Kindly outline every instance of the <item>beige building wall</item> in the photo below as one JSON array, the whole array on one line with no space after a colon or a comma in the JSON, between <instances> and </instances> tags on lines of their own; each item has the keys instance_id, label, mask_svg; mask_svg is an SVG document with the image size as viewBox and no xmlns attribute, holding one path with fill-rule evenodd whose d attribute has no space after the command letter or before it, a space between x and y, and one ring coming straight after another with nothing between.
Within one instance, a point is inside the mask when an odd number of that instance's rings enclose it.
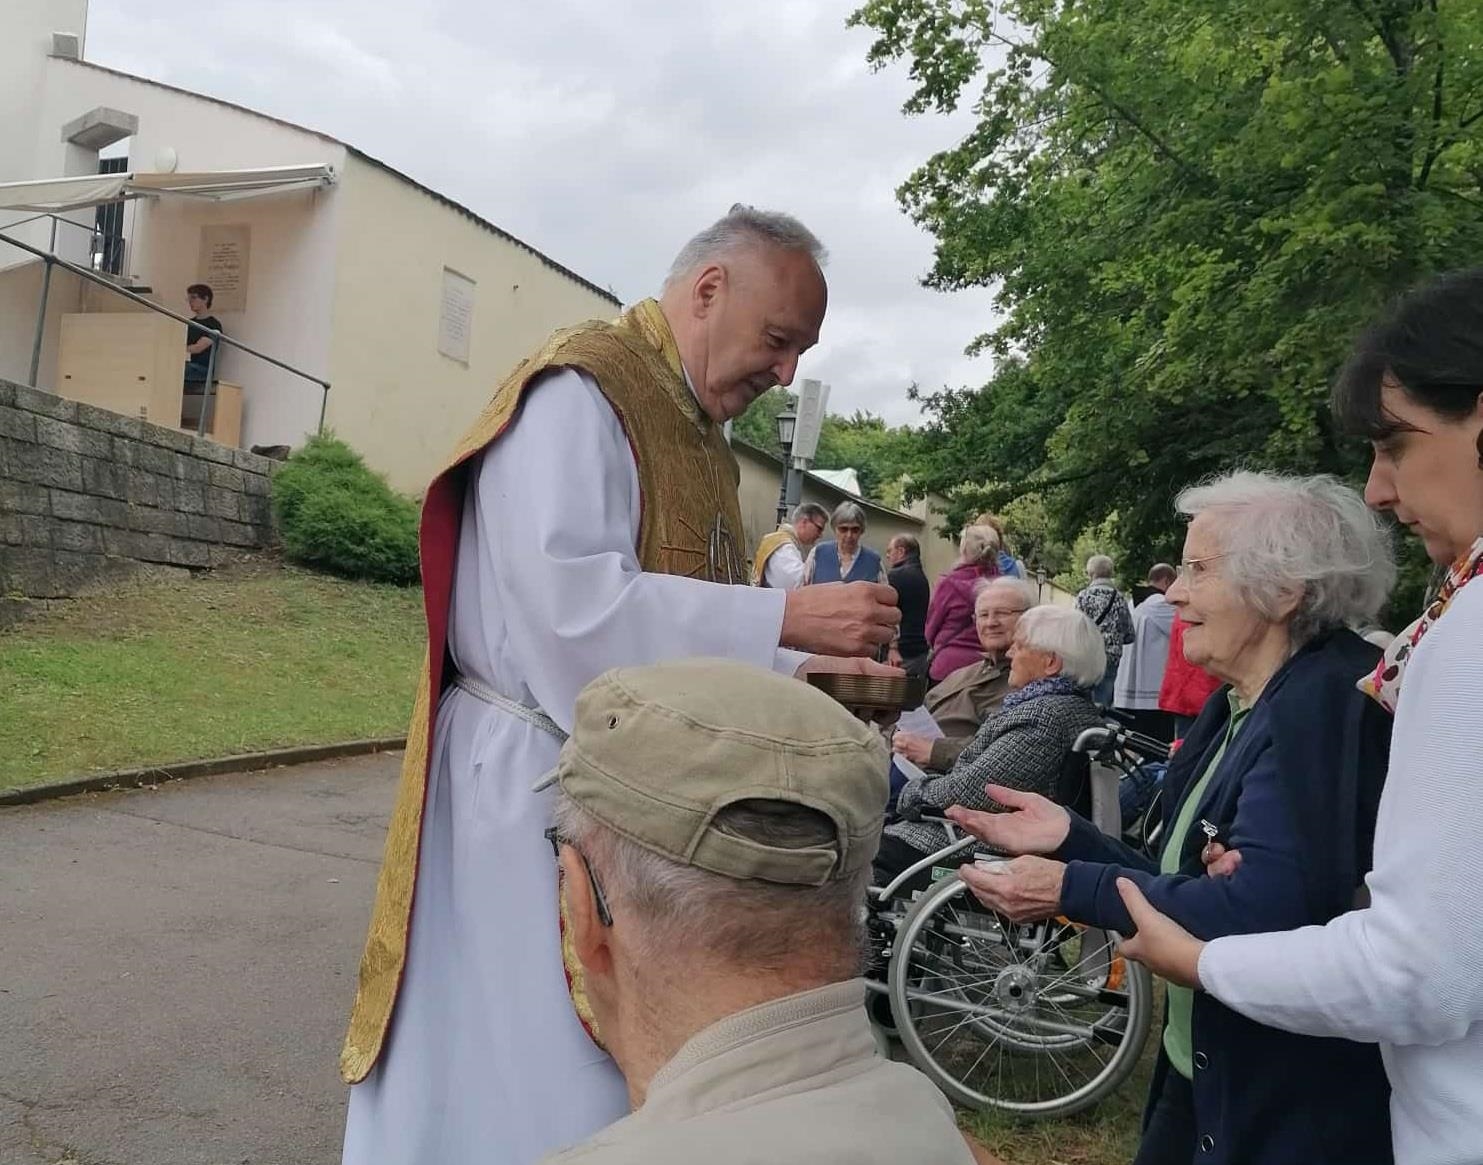
<instances>
[{"instance_id":1,"label":"beige building wall","mask_svg":"<svg viewBox=\"0 0 1483 1165\"><path fill-rule=\"evenodd\" d=\"M506 374L554 329L592 318L613 318L620 309L617 301L590 289L524 247L493 232L466 213L351 153L337 189L339 226L331 321L329 427L361 452L400 491L420 493ZM468 364L439 352L439 319L445 266L475 282Z\"/></svg>"},{"instance_id":2,"label":"beige building wall","mask_svg":"<svg viewBox=\"0 0 1483 1165\"><path fill-rule=\"evenodd\" d=\"M43 264L40 259L0 270L0 378L26 384L28 378L43 279ZM61 316L84 310L83 280L60 268L54 268L48 293L46 319L37 385L50 389L55 383Z\"/></svg>"}]
</instances>

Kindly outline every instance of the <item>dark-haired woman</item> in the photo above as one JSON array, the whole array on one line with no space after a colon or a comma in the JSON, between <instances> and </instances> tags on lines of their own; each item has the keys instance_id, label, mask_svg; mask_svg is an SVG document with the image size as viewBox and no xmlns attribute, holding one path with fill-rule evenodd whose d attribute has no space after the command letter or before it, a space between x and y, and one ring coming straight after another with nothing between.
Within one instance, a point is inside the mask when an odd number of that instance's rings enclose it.
<instances>
[{"instance_id":1,"label":"dark-haired woman","mask_svg":"<svg viewBox=\"0 0 1483 1165\"><path fill-rule=\"evenodd\" d=\"M1433 561L1448 568L1444 585L1423 615L1396 639L1361 688L1396 713L1389 773L1378 813L1373 870L1366 880L1367 905L1319 926L1282 933L1232 936L1202 944L1150 907L1129 882L1120 886L1139 932L1125 950L1175 982L1194 986L1263 1024L1312 1035L1379 1042L1392 1088L1392 1127L1397 1165L1472 1165L1483 1160L1483 580L1483 384L1483 268L1445 277L1403 298L1392 317L1363 338L1335 387L1334 411L1344 429L1370 439L1375 454L1365 496L1372 507L1389 510L1423 540Z\"/></svg>"}]
</instances>

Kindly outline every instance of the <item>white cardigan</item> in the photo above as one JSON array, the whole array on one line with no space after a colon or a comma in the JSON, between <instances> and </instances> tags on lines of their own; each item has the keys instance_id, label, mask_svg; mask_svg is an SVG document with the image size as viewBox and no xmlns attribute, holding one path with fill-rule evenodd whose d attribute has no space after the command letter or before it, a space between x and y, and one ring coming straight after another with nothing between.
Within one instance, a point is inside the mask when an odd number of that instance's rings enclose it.
<instances>
[{"instance_id":1,"label":"white cardigan","mask_svg":"<svg viewBox=\"0 0 1483 1165\"><path fill-rule=\"evenodd\" d=\"M1396 1165L1479 1165L1483 1160L1483 581L1465 586L1418 646L1406 671L1396 718L1389 771L1377 819L1369 908L1344 914L1327 924L1290 932L1217 938L1206 946L1198 966L1205 991L1257 1022L1300 1033L1379 1042L1393 1090L1391 1108Z\"/></svg>"}]
</instances>

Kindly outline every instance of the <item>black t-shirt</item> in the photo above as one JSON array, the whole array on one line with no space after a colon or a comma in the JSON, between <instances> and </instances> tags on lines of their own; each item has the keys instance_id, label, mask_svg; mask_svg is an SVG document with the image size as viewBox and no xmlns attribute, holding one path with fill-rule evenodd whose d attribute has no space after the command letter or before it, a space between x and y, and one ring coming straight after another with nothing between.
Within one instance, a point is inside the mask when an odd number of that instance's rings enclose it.
<instances>
[{"instance_id":1,"label":"black t-shirt","mask_svg":"<svg viewBox=\"0 0 1483 1165\"><path fill-rule=\"evenodd\" d=\"M888 572L888 582L898 591L898 605L902 616L899 633L898 648L903 658L910 659L926 654L930 647L925 635L925 626L930 598L930 584L917 558L910 558Z\"/></svg>"},{"instance_id":2,"label":"black t-shirt","mask_svg":"<svg viewBox=\"0 0 1483 1165\"><path fill-rule=\"evenodd\" d=\"M195 323L188 325L188 330L186 343L187 347L206 337L203 328L219 332L223 330L221 322L215 317L210 315L196 319ZM190 353L189 358L190 362L204 367L210 362L211 348L209 347L201 351Z\"/></svg>"}]
</instances>

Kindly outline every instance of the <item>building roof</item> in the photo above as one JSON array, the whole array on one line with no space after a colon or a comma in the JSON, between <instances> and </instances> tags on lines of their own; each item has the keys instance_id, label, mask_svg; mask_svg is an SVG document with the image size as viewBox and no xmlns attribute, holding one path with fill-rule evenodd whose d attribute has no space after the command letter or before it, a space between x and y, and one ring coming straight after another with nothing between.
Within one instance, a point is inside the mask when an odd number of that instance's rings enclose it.
<instances>
[{"instance_id":1,"label":"building roof","mask_svg":"<svg viewBox=\"0 0 1483 1165\"><path fill-rule=\"evenodd\" d=\"M609 290L601 287L465 206L346 142L325 133L225 100L88 61L64 57L53 57L52 59L200 100L258 118L300 132L314 136L345 149L358 158L382 170L472 220L475 224L533 255L546 266L618 306L623 302Z\"/></svg>"},{"instance_id":2,"label":"building roof","mask_svg":"<svg viewBox=\"0 0 1483 1165\"><path fill-rule=\"evenodd\" d=\"M849 501L856 503L868 512L889 516L895 519L916 524L925 528L928 523L920 516L883 505L843 489L827 478L813 471L806 471L805 476L821 491L835 496L838 502ZM784 464L781 458L746 441L734 436L731 442L733 450L746 455L755 460L765 462L781 471Z\"/></svg>"}]
</instances>

